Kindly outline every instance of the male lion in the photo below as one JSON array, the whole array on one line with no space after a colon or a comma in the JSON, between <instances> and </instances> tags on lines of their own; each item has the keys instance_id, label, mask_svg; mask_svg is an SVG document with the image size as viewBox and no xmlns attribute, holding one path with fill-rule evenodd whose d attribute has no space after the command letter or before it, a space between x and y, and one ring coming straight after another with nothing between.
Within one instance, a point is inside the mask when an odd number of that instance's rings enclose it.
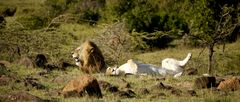
<instances>
[{"instance_id":1,"label":"male lion","mask_svg":"<svg viewBox=\"0 0 240 102\"><path fill-rule=\"evenodd\" d=\"M106 66L103 55L102 54L102 53L95 43L94 43L90 41L85 41L87 42L83 43L80 47L76 48L72 54L72 56L75 60L76 61L76 65L79 66L82 71L87 73L104 72L106 71Z\"/></svg>"}]
</instances>

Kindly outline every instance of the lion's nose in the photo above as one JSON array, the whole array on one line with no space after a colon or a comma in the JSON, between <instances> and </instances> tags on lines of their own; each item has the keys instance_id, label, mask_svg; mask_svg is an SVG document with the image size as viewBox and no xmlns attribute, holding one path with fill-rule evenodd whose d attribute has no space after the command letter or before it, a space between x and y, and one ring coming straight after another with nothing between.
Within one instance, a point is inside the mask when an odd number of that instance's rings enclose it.
<instances>
[{"instance_id":1,"label":"lion's nose","mask_svg":"<svg viewBox=\"0 0 240 102\"><path fill-rule=\"evenodd\" d=\"M75 58L75 61L77 62L81 61L77 58Z\"/></svg>"},{"instance_id":2,"label":"lion's nose","mask_svg":"<svg viewBox=\"0 0 240 102\"><path fill-rule=\"evenodd\" d=\"M80 59L77 57L76 57L72 57L76 60Z\"/></svg>"}]
</instances>

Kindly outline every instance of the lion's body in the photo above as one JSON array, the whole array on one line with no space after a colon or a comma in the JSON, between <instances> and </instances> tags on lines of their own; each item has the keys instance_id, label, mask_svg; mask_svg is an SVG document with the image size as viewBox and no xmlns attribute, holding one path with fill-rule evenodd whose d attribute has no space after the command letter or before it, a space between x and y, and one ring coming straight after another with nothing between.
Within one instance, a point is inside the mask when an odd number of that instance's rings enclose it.
<instances>
[{"instance_id":1,"label":"lion's body","mask_svg":"<svg viewBox=\"0 0 240 102\"><path fill-rule=\"evenodd\" d=\"M105 72L106 70L106 65L104 59L104 58L101 51L100 50L97 46L97 45L90 41L87 41L84 43L74 51L73 55L74 59L75 57L76 63L80 68L83 72L90 73L101 72Z\"/></svg>"}]
</instances>

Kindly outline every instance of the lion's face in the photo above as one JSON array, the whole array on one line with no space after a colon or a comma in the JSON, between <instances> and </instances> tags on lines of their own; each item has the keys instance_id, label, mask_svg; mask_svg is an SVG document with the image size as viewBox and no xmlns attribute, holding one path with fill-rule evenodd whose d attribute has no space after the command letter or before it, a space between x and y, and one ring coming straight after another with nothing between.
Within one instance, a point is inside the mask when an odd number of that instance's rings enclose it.
<instances>
[{"instance_id":1,"label":"lion's face","mask_svg":"<svg viewBox=\"0 0 240 102\"><path fill-rule=\"evenodd\" d=\"M80 66L81 62L80 64L80 47L76 48L72 53L72 56L75 60L76 65L79 66Z\"/></svg>"},{"instance_id":2,"label":"lion's face","mask_svg":"<svg viewBox=\"0 0 240 102\"><path fill-rule=\"evenodd\" d=\"M72 53L72 57L73 57L75 61L77 66L79 66L79 67L83 72L90 73L101 72L105 72L106 70L106 66L103 55L102 54L100 50L97 46L97 45L90 41L87 41L85 42L79 47L75 49Z\"/></svg>"}]
</instances>

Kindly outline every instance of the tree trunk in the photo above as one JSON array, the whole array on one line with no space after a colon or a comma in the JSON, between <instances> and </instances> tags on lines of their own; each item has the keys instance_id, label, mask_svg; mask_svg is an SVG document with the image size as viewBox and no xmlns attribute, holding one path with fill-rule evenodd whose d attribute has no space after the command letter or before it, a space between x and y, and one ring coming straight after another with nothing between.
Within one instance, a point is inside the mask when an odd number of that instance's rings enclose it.
<instances>
[{"instance_id":1,"label":"tree trunk","mask_svg":"<svg viewBox=\"0 0 240 102\"><path fill-rule=\"evenodd\" d=\"M213 51L214 45L215 44L209 44L208 48L209 52L208 61L208 74L210 74L211 76L212 72L213 60L212 62L213 57L214 49Z\"/></svg>"}]
</instances>

